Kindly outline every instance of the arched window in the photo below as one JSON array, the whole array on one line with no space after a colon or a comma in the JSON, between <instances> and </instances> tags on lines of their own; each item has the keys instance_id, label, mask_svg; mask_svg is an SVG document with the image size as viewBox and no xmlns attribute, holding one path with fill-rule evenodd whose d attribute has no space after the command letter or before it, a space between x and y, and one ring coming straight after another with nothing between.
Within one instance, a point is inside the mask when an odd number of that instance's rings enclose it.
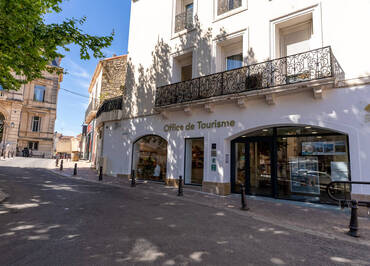
<instances>
[{"instance_id":1,"label":"arched window","mask_svg":"<svg viewBox=\"0 0 370 266\"><path fill-rule=\"evenodd\" d=\"M167 141L159 136L153 135L149 135L141 138L134 143L133 152L133 170L135 170L136 178L140 179L156 181L163 181L166 177L167 151Z\"/></svg>"},{"instance_id":2,"label":"arched window","mask_svg":"<svg viewBox=\"0 0 370 266\"><path fill-rule=\"evenodd\" d=\"M302 126L289 126L264 128L241 136L232 141L232 162L231 175L232 191L239 192L240 184L245 184L248 193L259 195L272 196L280 198L328 203L330 200L326 192L326 185L332 181L345 181L350 180L350 162L347 135L327 129L304 125ZM350 191L344 187L337 187L336 193L344 197L349 196Z\"/></svg>"},{"instance_id":3,"label":"arched window","mask_svg":"<svg viewBox=\"0 0 370 266\"><path fill-rule=\"evenodd\" d=\"M4 122L5 118L3 114L1 112L0 114L0 142L2 142L4 129Z\"/></svg>"}]
</instances>

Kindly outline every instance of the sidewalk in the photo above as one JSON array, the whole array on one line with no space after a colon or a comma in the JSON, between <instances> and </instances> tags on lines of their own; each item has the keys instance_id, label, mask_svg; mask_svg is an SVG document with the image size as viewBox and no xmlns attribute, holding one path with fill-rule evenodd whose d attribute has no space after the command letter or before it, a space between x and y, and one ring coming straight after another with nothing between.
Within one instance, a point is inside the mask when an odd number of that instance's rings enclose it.
<instances>
[{"instance_id":1,"label":"sidewalk","mask_svg":"<svg viewBox=\"0 0 370 266\"><path fill-rule=\"evenodd\" d=\"M240 211L240 195L236 194L225 196L221 196L205 193L200 191L200 187L188 186L184 186L184 197L177 197L177 188L166 186L161 183L142 181L138 181L136 188L131 188L129 180L123 178L119 178L103 175L103 181L98 181L98 176L96 171L90 168L90 164L86 162L78 162L78 172L77 176L73 176L73 172L74 162L68 162L64 161L64 170L61 172L58 167L50 170L59 175L88 181L116 186L126 189L134 190L138 190L144 195L148 197L153 194L160 194L171 198L174 200L180 200L203 205L220 209L216 215L225 216L229 211L244 216L253 218L259 221L269 222L272 226L268 228L258 228L258 222L255 227L262 232L269 232L275 234L285 234L286 232L273 228L276 226L309 234L334 239L341 239L355 243L361 243L370 246L370 217L364 218L359 217L360 238L354 238L347 235L350 218L350 209L341 210L338 206L333 206L300 202L281 200L271 198L248 196L247 199L249 211Z\"/></svg>"}]
</instances>

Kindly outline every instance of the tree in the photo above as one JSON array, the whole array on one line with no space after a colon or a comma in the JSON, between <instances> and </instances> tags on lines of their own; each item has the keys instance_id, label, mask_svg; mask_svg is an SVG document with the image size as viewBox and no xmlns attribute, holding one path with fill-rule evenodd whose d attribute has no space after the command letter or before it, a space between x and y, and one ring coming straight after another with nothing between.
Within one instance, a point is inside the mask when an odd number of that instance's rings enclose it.
<instances>
[{"instance_id":1,"label":"tree","mask_svg":"<svg viewBox=\"0 0 370 266\"><path fill-rule=\"evenodd\" d=\"M80 27L86 20L86 18L78 19L73 18L65 20L61 23L46 24L44 18L47 13L56 12L61 12L61 4L64 0L0 0L0 84L4 89L11 90L18 90L21 85L42 77L42 72L47 71L51 72L55 71L60 72L61 68L50 67L50 63L55 59L64 57L63 52L69 52L68 44L77 44L80 48L80 55L81 59L90 59L90 53L96 58L100 58L104 56L101 49L110 46L113 40L114 32L111 35L99 37L83 33Z\"/></svg>"}]
</instances>

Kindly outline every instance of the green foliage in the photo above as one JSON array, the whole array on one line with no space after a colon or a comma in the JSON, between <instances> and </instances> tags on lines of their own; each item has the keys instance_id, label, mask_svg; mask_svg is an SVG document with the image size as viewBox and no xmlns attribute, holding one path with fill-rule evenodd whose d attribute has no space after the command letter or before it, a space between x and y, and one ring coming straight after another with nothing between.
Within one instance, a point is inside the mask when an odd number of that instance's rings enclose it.
<instances>
[{"instance_id":1,"label":"green foliage","mask_svg":"<svg viewBox=\"0 0 370 266\"><path fill-rule=\"evenodd\" d=\"M69 51L68 44L77 44L80 48L80 55L81 59L90 59L90 53L96 58L100 58L104 56L100 49L110 46L113 40L114 32L109 36L102 37L86 34L79 28L86 20L85 16L81 19L68 19L59 24L46 24L44 20L44 15L53 12L61 12L60 4L64 0L0 0L0 83L6 90L18 90L20 86L42 76L42 71L57 72L61 72L61 69L48 66L54 59L65 57L59 50Z\"/></svg>"}]
</instances>

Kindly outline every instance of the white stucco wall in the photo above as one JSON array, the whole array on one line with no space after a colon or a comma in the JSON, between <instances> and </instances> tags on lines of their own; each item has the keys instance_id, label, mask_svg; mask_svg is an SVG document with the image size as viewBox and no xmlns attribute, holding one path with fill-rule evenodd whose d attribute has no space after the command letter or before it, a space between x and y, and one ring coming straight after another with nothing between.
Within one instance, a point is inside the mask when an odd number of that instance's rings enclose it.
<instances>
[{"instance_id":1,"label":"white stucco wall","mask_svg":"<svg viewBox=\"0 0 370 266\"><path fill-rule=\"evenodd\" d=\"M370 101L370 86L358 86L360 87L342 88L327 90L323 100L315 100L310 92L302 92L278 97L276 106L267 105L264 99L259 99L248 101L247 108L241 109L235 103L216 105L213 113L206 113L203 108L194 109L192 116L188 116L182 111L169 113L169 118L164 120L159 116L150 116L128 120L123 120L120 125L113 123L108 123L105 129L104 142L104 156L108 158L107 166L109 174L129 174L131 170L132 146L136 139L148 134L159 135L168 141L167 178L176 178L184 173L184 152L185 138L204 137L205 144L204 173L204 181L226 183L230 182L230 162L225 164L225 156L230 153L230 141L244 133L268 126L291 125L311 125L330 129L347 134L349 138L351 173L352 180L370 181L370 131L370 122L366 122L366 113L364 109ZM236 124L234 128L225 128L197 130L197 125L197 121L210 122L214 121L235 120ZM164 132L164 125L173 123L184 125L190 122L196 125L196 129L191 131ZM217 143L218 154L217 159L217 172L211 172L210 143ZM363 187L355 186L353 193L365 193L370 194L370 189Z\"/></svg>"}]
</instances>

